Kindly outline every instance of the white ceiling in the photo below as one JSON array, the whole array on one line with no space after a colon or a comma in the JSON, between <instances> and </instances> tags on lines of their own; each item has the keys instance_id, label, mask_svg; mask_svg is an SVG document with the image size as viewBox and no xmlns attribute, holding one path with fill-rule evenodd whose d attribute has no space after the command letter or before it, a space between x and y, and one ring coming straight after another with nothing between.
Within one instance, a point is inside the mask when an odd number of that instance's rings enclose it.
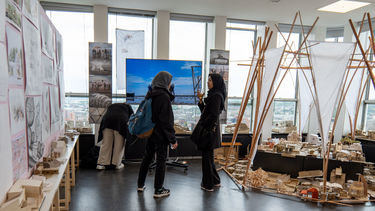
<instances>
[{"instance_id":1,"label":"white ceiling","mask_svg":"<svg viewBox=\"0 0 375 211\"><path fill-rule=\"evenodd\" d=\"M344 14L321 12L316 10L337 0L281 0L277 3L271 2L271 0L47 0L50 2L54 2L89 5L106 5L112 7L132 9L151 10L155 11L160 10L166 10L172 13L179 13L212 16L225 16L229 18L263 21L275 21L281 23L291 23L295 13L300 10L305 25L311 25L317 16L320 16L317 25L324 26L342 26L347 23L350 18L355 21L361 21L364 12L369 12L375 18L375 0L363 0L372 3L367 6Z\"/></svg>"}]
</instances>

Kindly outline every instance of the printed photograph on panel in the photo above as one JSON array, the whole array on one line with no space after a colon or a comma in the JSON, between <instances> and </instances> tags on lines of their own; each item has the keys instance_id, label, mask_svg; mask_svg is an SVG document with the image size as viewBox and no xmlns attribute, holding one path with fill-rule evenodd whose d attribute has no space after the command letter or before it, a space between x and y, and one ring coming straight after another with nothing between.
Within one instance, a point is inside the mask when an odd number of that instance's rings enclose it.
<instances>
[{"instance_id":1,"label":"printed photograph on panel","mask_svg":"<svg viewBox=\"0 0 375 211\"><path fill-rule=\"evenodd\" d=\"M89 110L89 122L92 123L100 123L102 118L104 115L106 111L106 108L94 108L90 107Z\"/></svg>"},{"instance_id":2,"label":"printed photograph on panel","mask_svg":"<svg viewBox=\"0 0 375 211\"><path fill-rule=\"evenodd\" d=\"M42 136L42 120L41 116L42 108L42 100L40 95L36 97L26 97L26 121L28 146L29 158L29 168L33 168L39 160L43 155L44 147Z\"/></svg>"},{"instance_id":3,"label":"printed photograph on panel","mask_svg":"<svg viewBox=\"0 0 375 211\"><path fill-rule=\"evenodd\" d=\"M106 93L110 94L112 91L112 77L111 75L105 76L107 75L90 75L89 78L89 89L90 93Z\"/></svg>"},{"instance_id":4,"label":"printed photograph on panel","mask_svg":"<svg viewBox=\"0 0 375 211\"><path fill-rule=\"evenodd\" d=\"M12 84L23 84L23 55L21 33L16 30L12 27L7 25L6 28L7 44L8 50L7 48L8 60L8 69L9 83Z\"/></svg>"},{"instance_id":5,"label":"printed photograph on panel","mask_svg":"<svg viewBox=\"0 0 375 211\"><path fill-rule=\"evenodd\" d=\"M24 93L23 89L19 89L13 88L9 90L9 106L10 114L11 132L11 136L13 136L25 129L25 110Z\"/></svg>"},{"instance_id":6,"label":"printed photograph on panel","mask_svg":"<svg viewBox=\"0 0 375 211\"><path fill-rule=\"evenodd\" d=\"M94 94L90 94L89 99L89 107L103 108L107 108L108 106L112 104L111 94L106 94L96 93L92 93Z\"/></svg>"},{"instance_id":7,"label":"printed photograph on panel","mask_svg":"<svg viewBox=\"0 0 375 211\"><path fill-rule=\"evenodd\" d=\"M112 44L106 43L89 42L89 74L91 74L112 75Z\"/></svg>"}]
</instances>

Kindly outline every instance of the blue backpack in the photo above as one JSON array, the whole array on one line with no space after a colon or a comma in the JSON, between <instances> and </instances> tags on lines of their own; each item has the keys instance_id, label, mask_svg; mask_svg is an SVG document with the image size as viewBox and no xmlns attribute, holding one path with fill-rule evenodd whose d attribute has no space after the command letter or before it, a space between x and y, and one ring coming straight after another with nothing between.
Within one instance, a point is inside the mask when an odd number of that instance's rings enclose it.
<instances>
[{"instance_id":1,"label":"blue backpack","mask_svg":"<svg viewBox=\"0 0 375 211\"><path fill-rule=\"evenodd\" d=\"M136 135L137 137L142 139L150 137L153 131L153 129L155 125L156 124L152 122L152 98L147 99L145 98L141 103L138 108L135 114L132 114L129 119L129 131L132 135Z\"/></svg>"}]
</instances>

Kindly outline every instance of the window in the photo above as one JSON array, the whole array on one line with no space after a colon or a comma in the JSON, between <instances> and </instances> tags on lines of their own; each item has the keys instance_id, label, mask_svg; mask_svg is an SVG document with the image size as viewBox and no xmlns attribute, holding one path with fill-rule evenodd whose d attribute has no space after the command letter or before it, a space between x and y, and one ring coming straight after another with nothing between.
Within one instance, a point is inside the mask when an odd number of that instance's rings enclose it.
<instances>
[{"instance_id":1,"label":"window","mask_svg":"<svg viewBox=\"0 0 375 211\"><path fill-rule=\"evenodd\" d=\"M65 90L66 93L88 93L88 42L92 42L94 34L93 27L93 14L91 13L60 11L47 11L46 13L62 36L63 40L63 50L64 68Z\"/></svg>"},{"instance_id":2,"label":"window","mask_svg":"<svg viewBox=\"0 0 375 211\"><path fill-rule=\"evenodd\" d=\"M207 22L180 21L182 20L171 20L170 23L169 59L174 60L187 60L202 61L202 65L205 66L206 40L206 32ZM176 133L190 133L195 126L198 121L200 116L200 112L198 106L194 105L172 105L173 109L175 118L175 125L178 125ZM204 68L202 68L202 74L204 74Z\"/></svg>"},{"instance_id":3,"label":"window","mask_svg":"<svg viewBox=\"0 0 375 211\"><path fill-rule=\"evenodd\" d=\"M88 126L88 97L81 97L87 95L88 91L88 42L92 42L94 37L93 24L93 14L86 12L54 11L46 11L48 16L62 36L63 42L64 77L65 81L65 93L70 93L70 95L79 93L79 97L66 97L64 106L65 114L65 121L67 121L69 126L75 127Z\"/></svg>"},{"instance_id":4,"label":"window","mask_svg":"<svg viewBox=\"0 0 375 211\"><path fill-rule=\"evenodd\" d=\"M275 96L274 108L273 113L273 131L278 132L289 132L288 129L289 128L296 124L296 114L297 110L296 107L297 103L296 88L296 82L297 70L292 69L287 72L285 77L280 86ZM288 42L290 46L285 49L289 50L297 51L303 38L300 33L292 32L290 35L289 42ZM285 45L285 40L288 39L289 32L283 32L277 34L277 47L281 47ZM289 54L283 65L285 66L289 66L295 55ZM286 71L287 70L281 69L279 75L280 73L279 82ZM296 67L296 63L292 63L291 67Z\"/></svg>"},{"instance_id":5,"label":"window","mask_svg":"<svg viewBox=\"0 0 375 211\"><path fill-rule=\"evenodd\" d=\"M108 14L108 42L112 44L112 53L113 57L112 64L112 84L113 82L112 91L115 94L125 94L125 90L117 90L116 77L116 29L133 30L143 30L145 34L145 47L144 51L146 59L151 59L152 57L153 30L153 17L134 16L112 13Z\"/></svg>"},{"instance_id":6,"label":"window","mask_svg":"<svg viewBox=\"0 0 375 211\"><path fill-rule=\"evenodd\" d=\"M169 59L174 60L190 60L205 61L206 43L206 23L202 22L194 22L182 21L170 20L170 30L169 53Z\"/></svg>"},{"instance_id":7,"label":"window","mask_svg":"<svg viewBox=\"0 0 375 211\"><path fill-rule=\"evenodd\" d=\"M227 125L225 129L225 133L233 133L234 126L236 123L247 79L250 67L242 64L250 64L253 53L253 46L256 38L256 25L248 23L240 23L228 20L226 32L226 50L230 51L229 71L228 94L228 116ZM243 117L242 122L249 129L251 129L252 121L252 109L253 99L250 98ZM250 133L246 129L239 132Z\"/></svg>"}]
</instances>

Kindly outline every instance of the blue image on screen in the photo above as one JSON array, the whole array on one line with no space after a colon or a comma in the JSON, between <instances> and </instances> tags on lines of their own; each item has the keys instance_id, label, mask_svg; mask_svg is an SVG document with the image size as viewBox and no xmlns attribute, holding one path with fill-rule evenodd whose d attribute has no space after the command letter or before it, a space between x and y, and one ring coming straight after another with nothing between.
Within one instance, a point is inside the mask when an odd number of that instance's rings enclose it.
<instances>
[{"instance_id":1,"label":"blue image on screen","mask_svg":"<svg viewBox=\"0 0 375 211\"><path fill-rule=\"evenodd\" d=\"M202 61L191 61L169 60L132 59L126 59L126 89L127 103L138 104L143 100L148 91L148 87L151 83L155 75L161 71L166 71L172 74L172 84L174 84L174 88L175 98L172 104L195 104L199 102L196 96L197 90L201 91L202 71Z\"/></svg>"}]
</instances>

